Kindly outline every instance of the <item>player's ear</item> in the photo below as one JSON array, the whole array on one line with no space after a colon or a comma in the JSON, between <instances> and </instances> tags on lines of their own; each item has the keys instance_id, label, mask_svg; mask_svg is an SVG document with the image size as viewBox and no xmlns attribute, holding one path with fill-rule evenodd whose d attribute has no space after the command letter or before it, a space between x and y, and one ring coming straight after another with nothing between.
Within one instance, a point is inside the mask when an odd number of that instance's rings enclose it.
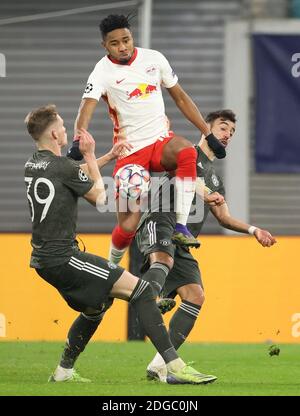
<instances>
[{"instance_id":1,"label":"player's ear","mask_svg":"<svg viewBox=\"0 0 300 416\"><path fill-rule=\"evenodd\" d=\"M56 132L57 131L53 129L52 131L51 129L51 135L54 140L58 140L58 136Z\"/></svg>"}]
</instances>

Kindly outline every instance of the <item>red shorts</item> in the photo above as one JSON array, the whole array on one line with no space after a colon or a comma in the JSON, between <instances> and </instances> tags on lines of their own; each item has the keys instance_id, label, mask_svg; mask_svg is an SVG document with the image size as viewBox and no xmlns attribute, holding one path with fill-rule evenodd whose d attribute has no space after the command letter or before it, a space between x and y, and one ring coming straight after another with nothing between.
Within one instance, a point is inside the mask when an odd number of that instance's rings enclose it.
<instances>
[{"instance_id":1,"label":"red shorts","mask_svg":"<svg viewBox=\"0 0 300 416\"><path fill-rule=\"evenodd\" d=\"M161 172L167 170L161 165L161 161L163 148L174 136L174 132L170 131L168 136L162 140L158 140L154 143L126 157L121 159L117 160L112 176L114 177L117 171L122 167L128 164L137 164L142 166L149 171L157 172Z\"/></svg>"}]
</instances>

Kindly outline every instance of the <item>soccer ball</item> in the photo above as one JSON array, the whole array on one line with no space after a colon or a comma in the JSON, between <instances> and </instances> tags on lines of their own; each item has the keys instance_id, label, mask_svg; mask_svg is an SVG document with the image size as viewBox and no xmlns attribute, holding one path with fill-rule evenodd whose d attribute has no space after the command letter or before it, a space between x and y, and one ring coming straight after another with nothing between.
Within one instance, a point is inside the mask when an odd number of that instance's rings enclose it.
<instances>
[{"instance_id":1,"label":"soccer ball","mask_svg":"<svg viewBox=\"0 0 300 416\"><path fill-rule=\"evenodd\" d=\"M137 199L147 192L148 192L150 184L150 175L147 169L146 169L140 165L134 164L127 164L118 170L115 176L115 182L116 190L122 198L129 199Z\"/></svg>"}]
</instances>

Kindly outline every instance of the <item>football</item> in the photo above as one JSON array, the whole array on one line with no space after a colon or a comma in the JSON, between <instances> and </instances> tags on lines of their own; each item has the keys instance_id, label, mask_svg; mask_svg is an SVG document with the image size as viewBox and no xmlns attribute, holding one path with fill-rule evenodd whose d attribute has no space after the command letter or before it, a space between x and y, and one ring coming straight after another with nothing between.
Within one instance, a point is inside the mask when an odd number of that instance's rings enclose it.
<instances>
[{"instance_id":1,"label":"football","mask_svg":"<svg viewBox=\"0 0 300 416\"><path fill-rule=\"evenodd\" d=\"M122 198L133 199L137 199L143 195L148 192L150 185L150 175L147 169L146 169L140 165L134 164L129 164L120 168L117 172L115 176L115 184L116 190Z\"/></svg>"}]
</instances>

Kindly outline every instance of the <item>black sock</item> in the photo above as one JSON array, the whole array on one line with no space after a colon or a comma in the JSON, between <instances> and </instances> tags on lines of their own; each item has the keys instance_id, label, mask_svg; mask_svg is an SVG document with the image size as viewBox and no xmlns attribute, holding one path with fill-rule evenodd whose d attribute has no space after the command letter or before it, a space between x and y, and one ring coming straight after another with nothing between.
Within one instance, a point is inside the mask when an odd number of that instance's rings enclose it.
<instances>
[{"instance_id":1,"label":"black sock","mask_svg":"<svg viewBox=\"0 0 300 416\"><path fill-rule=\"evenodd\" d=\"M168 266L164 264L158 262L154 262L150 267L146 273L142 276L142 279L150 283L154 292L155 296L159 295L165 283L166 278L170 270Z\"/></svg>"},{"instance_id":2,"label":"black sock","mask_svg":"<svg viewBox=\"0 0 300 416\"><path fill-rule=\"evenodd\" d=\"M178 356L175 349L171 343L170 338L165 326L160 312L156 304L153 291L149 283L141 279L139 279L138 283L133 291L129 300L131 304L135 309L138 315L140 321L147 335L157 350L161 355L166 363L167 363L179 357Z\"/></svg>"},{"instance_id":3,"label":"black sock","mask_svg":"<svg viewBox=\"0 0 300 416\"><path fill-rule=\"evenodd\" d=\"M173 316L170 322L169 327L169 332L171 341L175 348L177 350L187 338L193 327L200 312L201 306L192 303L185 300L182 300L181 304Z\"/></svg>"},{"instance_id":4,"label":"black sock","mask_svg":"<svg viewBox=\"0 0 300 416\"><path fill-rule=\"evenodd\" d=\"M91 315L86 315L81 313L73 323L69 331L67 341L60 362L60 366L64 368L73 368L74 364L76 360L87 344L95 332L99 325L103 317L104 313L102 313Z\"/></svg>"}]
</instances>

